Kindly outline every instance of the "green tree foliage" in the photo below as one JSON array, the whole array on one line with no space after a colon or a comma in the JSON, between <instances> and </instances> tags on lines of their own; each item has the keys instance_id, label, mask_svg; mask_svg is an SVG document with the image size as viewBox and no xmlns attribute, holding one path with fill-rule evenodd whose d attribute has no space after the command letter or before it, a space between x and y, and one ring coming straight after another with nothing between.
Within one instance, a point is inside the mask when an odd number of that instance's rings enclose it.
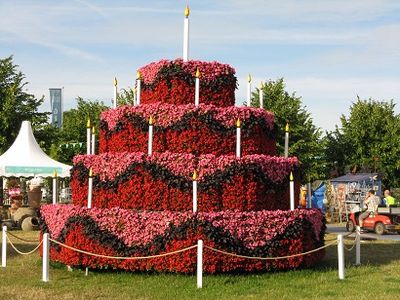
<instances>
[{"instance_id":1,"label":"green tree foliage","mask_svg":"<svg viewBox=\"0 0 400 300\"><path fill-rule=\"evenodd\" d=\"M122 89L118 94L117 100L118 106L125 105L134 105L135 93L134 89L130 88L126 89Z\"/></svg>"},{"instance_id":2,"label":"green tree foliage","mask_svg":"<svg viewBox=\"0 0 400 300\"><path fill-rule=\"evenodd\" d=\"M41 146L48 148L52 141L51 128L49 128L47 120L49 113L42 112L38 112L38 108L43 102L44 98L36 99L33 95L26 92L26 85L28 84L25 80L25 76L22 72L18 70L18 65L14 65L12 56L0 60L0 154L8 149L15 139L19 131L22 121L26 120L31 121L36 134L43 137L43 142Z\"/></svg>"},{"instance_id":3,"label":"green tree foliage","mask_svg":"<svg viewBox=\"0 0 400 300\"><path fill-rule=\"evenodd\" d=\"M62 129L59 133L58 143L57 147L52 146L51 152L53 157L63 162L70 164L72 163L72 159L75 155L86 153L86 132L87 120L90 119L91 123L96 129L96 135L100 121L100 113L109 108L101 102L97 101L90 102L78 97L77 100L77 107L64 112L63 117L63 125Z\"/></svg>"},{"instance_id":4,"label":"green tree foliage","mask_svg":"<svg viewBox=\"0 0 400 300\"><path fill-rule=\"evenodd\" d=\"M270 80L263 85L263 107L267 110L272 111L275 115L276 130L278 155L284 155L285 127L288 122L290 127L289 152L289 156L297 156L300 162L300 176L303 183L323 178L325 164L323 160L324 155L323 146L320 141L321 135L321 130L314 125L310 115L302 104L301 98L294 93L290 94L285 90L286 86L282 77L274 81ZM251 106L260 107L259 96L259 88L252 95Z\"/></svg>"},{"instance_id":5,"label":"green tree foliage","mask_svg":"<svg viewBox=\"0 0 400 300\"><path fill-rule=\"evenodd\" d=\"M341 133L338 139L338 145L343 144L346 148L345 162L349 166L351 170L360 171L382 172L384 184L389 187L400 187L400 116L394 112L395 105L392 100L388 102L369 100L359 100L350 107L350 113L348 119L342 114L341 121Z\"/></svg>"}]
</instances>

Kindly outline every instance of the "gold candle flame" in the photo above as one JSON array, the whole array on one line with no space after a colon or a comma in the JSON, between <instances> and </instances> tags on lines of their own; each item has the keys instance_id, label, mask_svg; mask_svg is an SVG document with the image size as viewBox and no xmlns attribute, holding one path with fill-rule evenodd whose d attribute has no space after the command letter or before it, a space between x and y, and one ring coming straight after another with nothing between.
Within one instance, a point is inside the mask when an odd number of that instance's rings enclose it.
<instances>
[{"instance_id":1,"label":"gold candle flame","mask_svg":"<svg viewBox=\"0 0 400 300\"><path fill-rule=\"evenodd\" d=\"M188 18L190 14L190 11L189 6L186 6L184 12L185 17Z\"/></svg>"},{"instance_id":2,"label":"gold candle flame","mask_svg":"<svg viewBox=\"0 0 400 300\"><path fill-rule=\"evenodd\" d=\"M114 86L117 86L118 82L116 77L114 77Z\"/></svg>"},{"instance_id":3,"label":"gold candle flame","mask_svg":"<svg viewBox=\"0 0 400 300\"><path fill-rule=\"evenodd\" d=\"M285 130L285 132L289 132L289 123L286 123Z\"/></svg>"},{"instance_id":4,"label":"gold candle flame","mask_svg":"<svg viewBox=\"0 0 400 300\"><path fill-rule=\"evenodd\" d=\"M239 128L241 127L241 122L239 118L238 118L236 122L236 127Z\"/></svg>"},{"instance_id":5,"label":"gold candle flame","mask_svg":"<svg viewBox=\"0 0 400 300\"><path fill-rule=\"evenodd\" d=\"M193 181L196 181L198 177L198 175L196 171L197 170L195 170L192 177Z\"/></svg>"},{"instance_id":6,"label":"gold candle flame","mask_svg":"<svg viewBox=\"0 0 400 300\"><path fill-rule=\"evenodd\" d=\"M93 175L93 171L91 167L89 170L89 177L92 177Z\"/></svg>"},{"instance_id":7,"label":"gold candle flame","mask_svg":"<svg viewBox=\"0 0 400 300\"><path fill-rule=\"evenodd\" d=\"M197 68L195 75L196 78L199 78L201 74L199 70L199 68Z\"/></svg>"},{"instance_id":8,"label":"gold candle flame","mask_svg":"<svg viewBox=\"0 0 400 300\"><path fill-rule=\"evenodd\" d=\"M54 178L58 177L57 176L57 172L58 171L54 170L52 176Z\"/></svg>"},{"instance_id":9,"label":"gold candle flame","mask_svg":"<svg viewBox=\"0 0 400 300\"><path fill-rule=\"evenodd\" d=\"M293 174L294 173L290 172L290 181L293 181L294 179Z\"/></svg>"},{"instance_id":10,"label":"gold candle flame","mask_svg":"<svg viewBox=\"0 0 400 300\"><path fill-rule=\"evenodd\" d=\"M247 81L250 83L252 81L252 77L251 74L248 74Z\"/></svg>"},{"instance_id":11,"label":"gold candle flame","mask_svg":"<svg viewBox=\"0 0 400 300\"><path fill-rule=\"evenodd\" d=\"M86 126L87 128L91 128L91 125L90 118L88 118Z\"/></svg>"},{"instance_id":12,"label":"gold candle flame","mask_svg":"<svg viewBox=\"0 0 400 300\"><path fill-rule=\"evenodd\" d=\"M140 80L141 80L141 74L139 70L137 72L137 79Z\"/></svg>"},{"instance_id":13,"label":"gold candle flame","mask_svg":"<svg viewBox=\"0 0 400 300\"><path fill-rule=\"evenodd\" d=\"M154 121L153 117L151 116L150 115L149 121L149 125L153 125Z\"/></svg>"}]
</instances>

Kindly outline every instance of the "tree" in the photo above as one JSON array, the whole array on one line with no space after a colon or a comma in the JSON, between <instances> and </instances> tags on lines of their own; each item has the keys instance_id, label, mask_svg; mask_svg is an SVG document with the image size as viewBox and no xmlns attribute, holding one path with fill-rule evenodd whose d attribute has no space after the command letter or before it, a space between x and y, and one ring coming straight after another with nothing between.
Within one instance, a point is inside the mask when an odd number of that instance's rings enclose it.
<instances>
[{"instance_id":1,"label":"tree","mask_svg":"<svg viewBox=\"0 0 400 300\"><path fill-rule=\"evenodd\" d=\"M326 135L322 138L324 148L326 165L327 177L330 178L337 177L345 174L348 168L347 165L347 155L350 151L350 147L349 142L345 139L340 129L336 126L335 130L330 132L326 132Z\"/></svg>"},{"instance_id":2,"label":"tree","mask_svg":"<svg viewBox=\"0 0 400 300\"><path fill-rule=\"evenodd\" d=\"M98 128L100 121L100 116L101 112L109 108L102 102L96 101L91 102L78 97L77 100L77 107L64 112L63 117L63 126L59 134L57 146L53 146L51 152L53 157L63 162L71 164L73 156L78 154L82 154L86 152L86 131L87 121L89 118L93 127Z\"/></svg>"},{"instance_id":3,"label":"tree","mask_svg":"<svg viewBox=\"0 0 400 300\"><path fill-rule=\"evenodd\" d=\"M33 95L26 92L26 85L28 84L25 80L25 75L20 71L18 71L18 65L14 65L12 56L0 60L0 153L2 153L8 149L15 139L19 131L22 121L26 120L31 121L34 130L37 129L42 132L47 130L47 120L49 113L45 112L38 112L38 108L43 102L45 98L37 99ZM45 144L49 145L49 141L47 138Z\"/></svg>"},{"instance_id":4,"label":"tree","mask_svg":"<svg viewBox=\"0 0 400 300\"><path fill-rule=\"evenodd\" d=\"M321 133L320 129L315 126L310 115L302 104L301 98L294 93L290 94L285 91L286 86L282 77L274 81L270 80L265 83L262 88L264 96L263 99L263 108L267 110L271 111L275 114L276 136L278 155L284 155L284 149L285 129L286 123L289 123L290 130L289 156L297 156L300 162L300 176L303 183L323 178L325 165L323 158L323 145L320 143ZM252 95L251 106L260 107L259 96L259 88Z\"/></svg>"},{"instance_id":5,"label":"tree","mask_svg":"<svg viewBox=\"0 0 400 300\"><path fill-rule=\"evenodd\" d=\"M400 147L400 116L394 113L395 104L391 101L387 102L370 100L362 100L358 98L357 102L353 103L350 109L350 114L348 118L342 115L341 120L341 129L342 136L338 141L347 145L348 149L346 152L346 162L349 167L355 171L360 170L374 172L381 172L383 175L383 184L389 187L400 186Z\"/></svg>"}]
</instances>

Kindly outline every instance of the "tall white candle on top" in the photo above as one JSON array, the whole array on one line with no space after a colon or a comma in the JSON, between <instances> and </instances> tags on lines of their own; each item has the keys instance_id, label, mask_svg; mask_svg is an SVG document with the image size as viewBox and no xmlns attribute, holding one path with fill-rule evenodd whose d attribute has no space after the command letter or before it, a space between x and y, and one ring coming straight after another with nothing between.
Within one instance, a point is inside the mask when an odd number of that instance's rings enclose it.
<instances>
[{"instance_id":1,"label":"tall white candle on top","mask_svg":"<svg viewBox=\"0 0 400 300\"><path fill-rule=\"evenodd\" d=\"M118 83L116 77L114 79L114 87L113 102L113 108L117 108L117 104L118 90Z\"/></svg>"},{"instance_id":2,"label":"tall white candle on top","mask_svg":"<svg viewBox=\"0 0 400 300\"><path fill-rule=\"evenodd\" d=\"M95 153L95 142L96 144L95 137L95 128L96 127L92 126L91 137L91 154L94 155Z\"/></svg>"},{"instance_id":3,"label":"tall white candle on top","mask_svg":"<svg viewBox=\"0 0 400 300\"><path fill-rule=\"evenodd\" d=\"M263 89L264 85L262 81L261 82L259 92L259 98L260 108L263 108L264 105L263 100L264 96L263 95Z\"/></svg>"},{"instance_id":4,"label":"tall white candle on top","mask_svg":"<svg viewBox=\"0 0 400 300\"><path fill-rule=\"evenodd\" d=\"M295 208L294 191L294 179L292 171L290 174L290 181L289 185L290 193L290 210L292 210L292 212Z\"/></svg>"},{"instance_id":5,"label":"tall white candle on top","mask_svg":"<svg viewBox=\"0 0 400 300\"><path fill-rule=\"evenodd\" d=\"M287 158L288 156L289 139L289 123L287 123L285 127L285 136L284 153L284 157Z\"/></svg>"},{"instance_id":6,"label":"tall white candle on top","mask_svg":"<svg viewBox=\"0 0 400 300\"><path fill-rule=\"evenodd\" d=\"M250 74L249 73L247 80L248 84L247 85L247 106L250 107L251 105L251 84L252 78Z\"/></svg>"},{"instance_id":7,"label":"tall white candle on top","mask_svg":"<svg viewBox=\"0 0 400 300\"><path fill-rule=\"evenodd\" d=\"M91 127L90 118L89 120L88 118L86 127L87 129L87 149L86 154L89 155L91 154Z\"/></svg>"},{"instance_id":8,"label":"tall white candle on top","mask_svg":"<svg viewBox=\"0 0 400 300\"><path fill-rule=\"evenodd\" d=\"M195 106L198 106L199 104L199 97L200 81L200 72L198 68L197 68L195 76Z\"/></svg>"},{"instance_id":9,"label":"tall white candle on top","mask_svg":"<svg viewBox=\"0 0 400 300\"><path fill-rule=\"evenodd\" d=\"M197 212L197 178L198 176L196 171L195 170L192 177L193 187L193 197L192 195L193 201L193 211L194 213Z\"/></svg>"},{"instance_id":10,"label":"tall white candle on top","mask_svg":"<svg viewBox=\"0 0 400 300\"><path fill-rule=\"evenodd\" d=\"M92 204L93 188L93 172L91 167L89 171L88 186L88 202L87 206L88 208L92 208Z\"/></svg>"},{"instance_id":11,"label":"tall white candle on top","mask_svg":"<svg viewBox=\"0 0 400 300\"><path fill-rule=\"evenodd\" d=\"M137 71L136 88L136 103L134 104L139 105L140 105L141 96L140 92L141 94L141 74L139 70Z\"/></svg>"},{"instance_id":12,"label":"tall white candle on top","mask_svg":"<svg viewBox=\"0 0 400 300\"><path fill-rule=\"evenodd\" d=\"M237 119L236 124L236 157L239 158L241 157L241 124L240 119Z\"/></svg>"},{"instance_id":13,"label":"tall white candle on top","mask_svg":"<svg viewBox=\"0 0 400 300\"><path fill-rule=\"evenodd\" d=\"M154 120L153 120L152 116L150 116L149 121L149 128L148 145L148 155L152 155L153 141L153 124Z\"/></svg>"},{"instance_id":14,"label":"tall white candle on top","mask_svg":"<svg viewBox=\"0 0 400 300\"><path fill-rule=\"evenodd\" d=\"M183 41L183 61L186 62L188 61L189 53L189 18L190 10L188 6L186 6L184 13L185 16L184 21Z\"/></svg>"},{"instance_id":15,"label":"tall white candle on top","mask_svg":"<svg viewBox=\"0 0 400 300\"><path fill-rule=\"evenodd\" d=\"M58 191L57 188L58 188L57 185L57 176L58 178L56 170L54 170L52 178L52 190L53 188L52 195L52 204L56 204L57 202Z\"/></svg>"}]
</instances>

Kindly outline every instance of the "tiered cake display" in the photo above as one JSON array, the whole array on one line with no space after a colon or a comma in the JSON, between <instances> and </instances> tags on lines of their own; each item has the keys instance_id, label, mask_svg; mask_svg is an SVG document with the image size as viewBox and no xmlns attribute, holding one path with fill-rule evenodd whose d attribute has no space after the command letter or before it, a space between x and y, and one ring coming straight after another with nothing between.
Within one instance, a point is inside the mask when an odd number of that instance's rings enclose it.
<instances>
[{"instance_id":1,"label":"tiered cake display","mask_svg":"<svg viewBox=\"0 0 400 300\"><path fill-rule=\"evenodd\" d=\"M288 181L290 172L297 167L297 158L276 157L274 114L261 109L246 107L235 107L234 91L237 83L234 69L225 64L178 60L172 61L163 60L141 68L141 105L124 106L104 112L100 120L99 155L83 155L75 157L71 181L74 205L47 205L42 208L43 230L50 233L52 238L76 248L108 256L128 257L156 255L170 252L194 245L201 238L208 247L244 256L269 257L297 254L323 246L325 227L322 214L316 210L289 210ZM196 269L196 248L169 256L138 260L121 260L86 255L52 244L50 258L69 265L96 268L112 268L130 270L150 270L189 273ZM227 255L204 248L204 271L209 273L220 272L293 269L312 265L324 255L323 251L281 260L259 260ZM91 168L93 172L93 193L92 208L88 208L88 175ZM201 73L199 105L194 105L196 69ZM241 153L239 158L235 151L238 125L241 130ZM193 180L197 182L197 212L193 212ZM149 129L152 125L152 150L149 155Z\"/></svg>"}]
</instances>

